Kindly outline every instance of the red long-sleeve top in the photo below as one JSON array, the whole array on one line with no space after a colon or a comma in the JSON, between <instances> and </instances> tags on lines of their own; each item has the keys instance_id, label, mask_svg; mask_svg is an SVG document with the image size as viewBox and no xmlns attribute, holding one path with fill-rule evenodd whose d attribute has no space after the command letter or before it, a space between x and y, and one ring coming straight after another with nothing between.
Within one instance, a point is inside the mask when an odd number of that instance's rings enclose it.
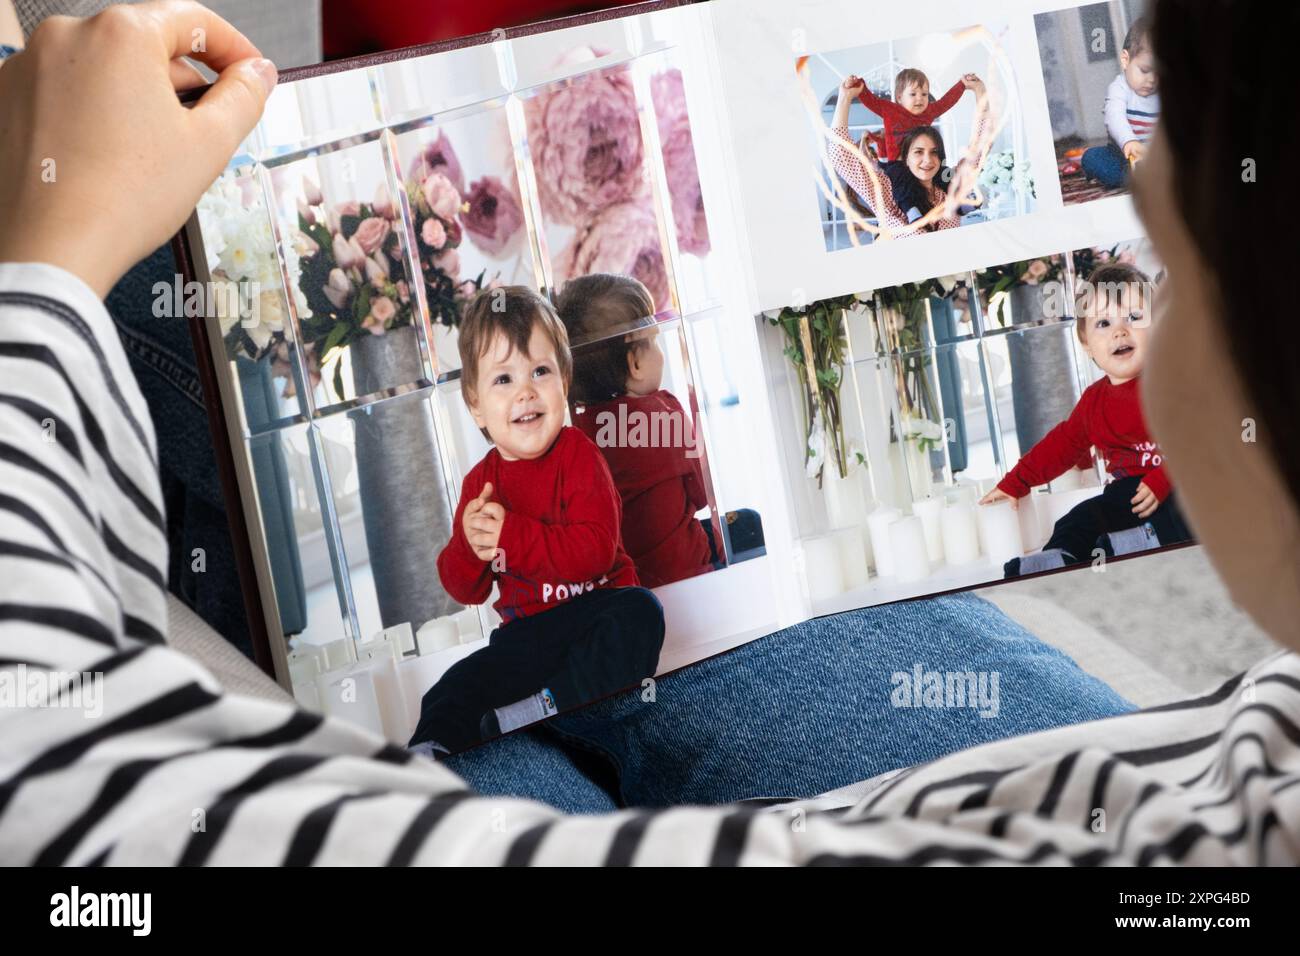
<instances>
[{"instance_id":1,"label":"red long-sleeve top","mask_svg":"<svg viewBox=\"0 0 1300 956\"><path fill-rule=\"evenodd\" d=\"M895 102L881 98L865 87L858 97L863 106L880 116L884 127L883 144L887 161L898 161L901 141L909 131L919 126L933 125L934 121L956 105L965 91L965 85L959 80L939 100L933 101L921 114L916 114Z\"/></svg>"},{"instance_id":2,"label":"red long-sleeve top","mask_svg":"<svg viewBox=\"0 0 1300 956\"><path fill-rule=\"evenodd\" d=\"M621 503L610 472L599 450L579 429L565 425L547 452L535 459L505 460L495 447L464 477L451 539L438 556L439 576L448 593L462 604L481 604L488 598L494 581L499 587L498 599L493 605L505 622L539 613L595 588L639 585L636 569L621 544ZM490 500L500 503L506 512L498 542L500 572L473 552L461 522L467 504L479 495L487 481L493 484Z\"/></svg>"},{"instance_id":3,"label":"red long-sleeve top","mask_svg":"<svg viewBox=\"0 0 1300 956\"><path fill-rule=\"evenodd\" d=\"M1050 431L1022 457L1015 467L999 482L998 489L1018 498L1028 494L1031 488L1051 481L1087 457L1091 445L1105 461L1108 472L1115 478L1139 476L1160 501L1164 501L1171 489L1158 444L1151 440L1141 409L1138 377L1115 386L1105 376L1086 389L1068 418Z\"/></svg>"},{"instance_id":4,"label":"red long-sleeve top","mask_svg":"<svg viewBox=\"0 0 1300 956\"><path fill-rule=\"evenodd\" d=\"M701 463L702 445L688 436L694 434L691 422L675 395L662 389L645 396L624 395L605 402L586 405L573 421L603 453L623 503L623 545L634 563L643 586L655 587L708 571L712 568L708 539L695 513L708 505ZM666 443L662 422L673 428ZM644 430L636 432L638 421ZM607 441L612 436L624 439Z\"/></svg>"}]
</instances>

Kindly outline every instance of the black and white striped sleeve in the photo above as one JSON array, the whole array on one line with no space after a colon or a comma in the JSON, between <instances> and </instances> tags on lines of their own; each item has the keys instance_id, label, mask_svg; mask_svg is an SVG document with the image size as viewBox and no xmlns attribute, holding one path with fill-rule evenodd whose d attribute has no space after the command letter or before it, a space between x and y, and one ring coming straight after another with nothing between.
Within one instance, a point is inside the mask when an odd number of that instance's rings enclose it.
<instances>
[{"instance_id":1,"label":"black and white striped sleeve","mask_svg":"<svg viewBox=\"0 0 1300 956\"><path fill-rule=\"evenodd\" d=\"M1250 700L1239 682L1198 702L991 744L898 776L850 808L807 805L630 810L602 816L568 817L535 802L473 795L448 769L410 755L357 728L282 704L224 694L208 672L165 644L165 549L154 434L103 304L78 279L48 266L0 264L0 864L639 864L909 862L1295 862L1300 804L1300 664L1283 654L1249 674Z\"/></svg>"}]
</instances>

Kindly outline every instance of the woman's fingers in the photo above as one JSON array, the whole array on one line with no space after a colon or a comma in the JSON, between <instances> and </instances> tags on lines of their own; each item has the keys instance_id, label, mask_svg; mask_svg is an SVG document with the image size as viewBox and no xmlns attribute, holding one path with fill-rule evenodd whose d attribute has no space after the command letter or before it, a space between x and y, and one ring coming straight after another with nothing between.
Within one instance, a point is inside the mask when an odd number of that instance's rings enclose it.
<instances>
[{"instance_id":1,"label":"woman's fingers","mask_svg":"<svg viewBox=\"0 0 1300 956\"><path fill-rule=\"evenodd\" d=\"M217 80L190 111L191 121L197 127L196 138L212 144L211 155L216 163L208 182L219 175L226 162L260 119L267 99L279 78L274 65L264 58L257 57L227 66L222 70Z\"/></svg>"},{"instance_id":2,"label":"woman's fingers","mask_svg":"<svg viewBox=\"0 0 1300 956\"><path fill-rule=\"evenodd\" d=\"M204 85L209 81L192 63L182 57L171 61L169 65L169 71L172 85L178 92Z\"/></svg>"},{"instance_id":3,"label":"woman's fingers","mask_svg":"<svg viewBox=\"0 0 1300 956\"><path fill-rule=\"evenodd\" d=\"M192 0L161 0L134 6L134 10L155 23L169 60L182 56L188 56L205 63L218 73L240 61L262 57L260 50L231 24L212 11Z\"/></svg>"}]
</instances>

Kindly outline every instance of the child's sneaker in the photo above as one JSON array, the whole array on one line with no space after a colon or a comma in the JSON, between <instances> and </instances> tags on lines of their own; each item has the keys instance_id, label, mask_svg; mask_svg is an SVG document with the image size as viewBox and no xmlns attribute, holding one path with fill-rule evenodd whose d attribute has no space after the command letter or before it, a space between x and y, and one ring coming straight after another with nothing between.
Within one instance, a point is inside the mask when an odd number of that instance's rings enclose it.
<instances>
[{"instance_id":1,"label":"child's sneaker","mask_svg":"<svg viewBox=\"0 0 1300 956\"><path fill-rule=\"evenodd\" d=\"M542 690L519 701L487 712L482 717L480 723L480 731L484 739L489 739L541 720L558 713L553 694L546 687Z\"/></svg>"}]
</instances>

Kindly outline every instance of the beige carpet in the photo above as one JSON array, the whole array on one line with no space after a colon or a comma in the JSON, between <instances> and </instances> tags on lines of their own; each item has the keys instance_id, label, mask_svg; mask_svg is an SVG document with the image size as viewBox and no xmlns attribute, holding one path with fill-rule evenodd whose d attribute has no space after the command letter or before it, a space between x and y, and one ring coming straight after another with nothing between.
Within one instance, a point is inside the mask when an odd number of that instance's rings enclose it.
<instances>
[{"instance_id":1,"label":"beige carpet","mask_svg":"<svg viewBox=\"0 0 1300 956\"><path fill-rule=\"evenodd\" d=\"M993 586L976 593L996 592L1030 596L1051 602L1088 624L1190 694L1209 689L1253 664L1277 647L1231 600L1200 545L1110 563L1102 573L1082 568Z\"/></svg>"}]
</instances>

